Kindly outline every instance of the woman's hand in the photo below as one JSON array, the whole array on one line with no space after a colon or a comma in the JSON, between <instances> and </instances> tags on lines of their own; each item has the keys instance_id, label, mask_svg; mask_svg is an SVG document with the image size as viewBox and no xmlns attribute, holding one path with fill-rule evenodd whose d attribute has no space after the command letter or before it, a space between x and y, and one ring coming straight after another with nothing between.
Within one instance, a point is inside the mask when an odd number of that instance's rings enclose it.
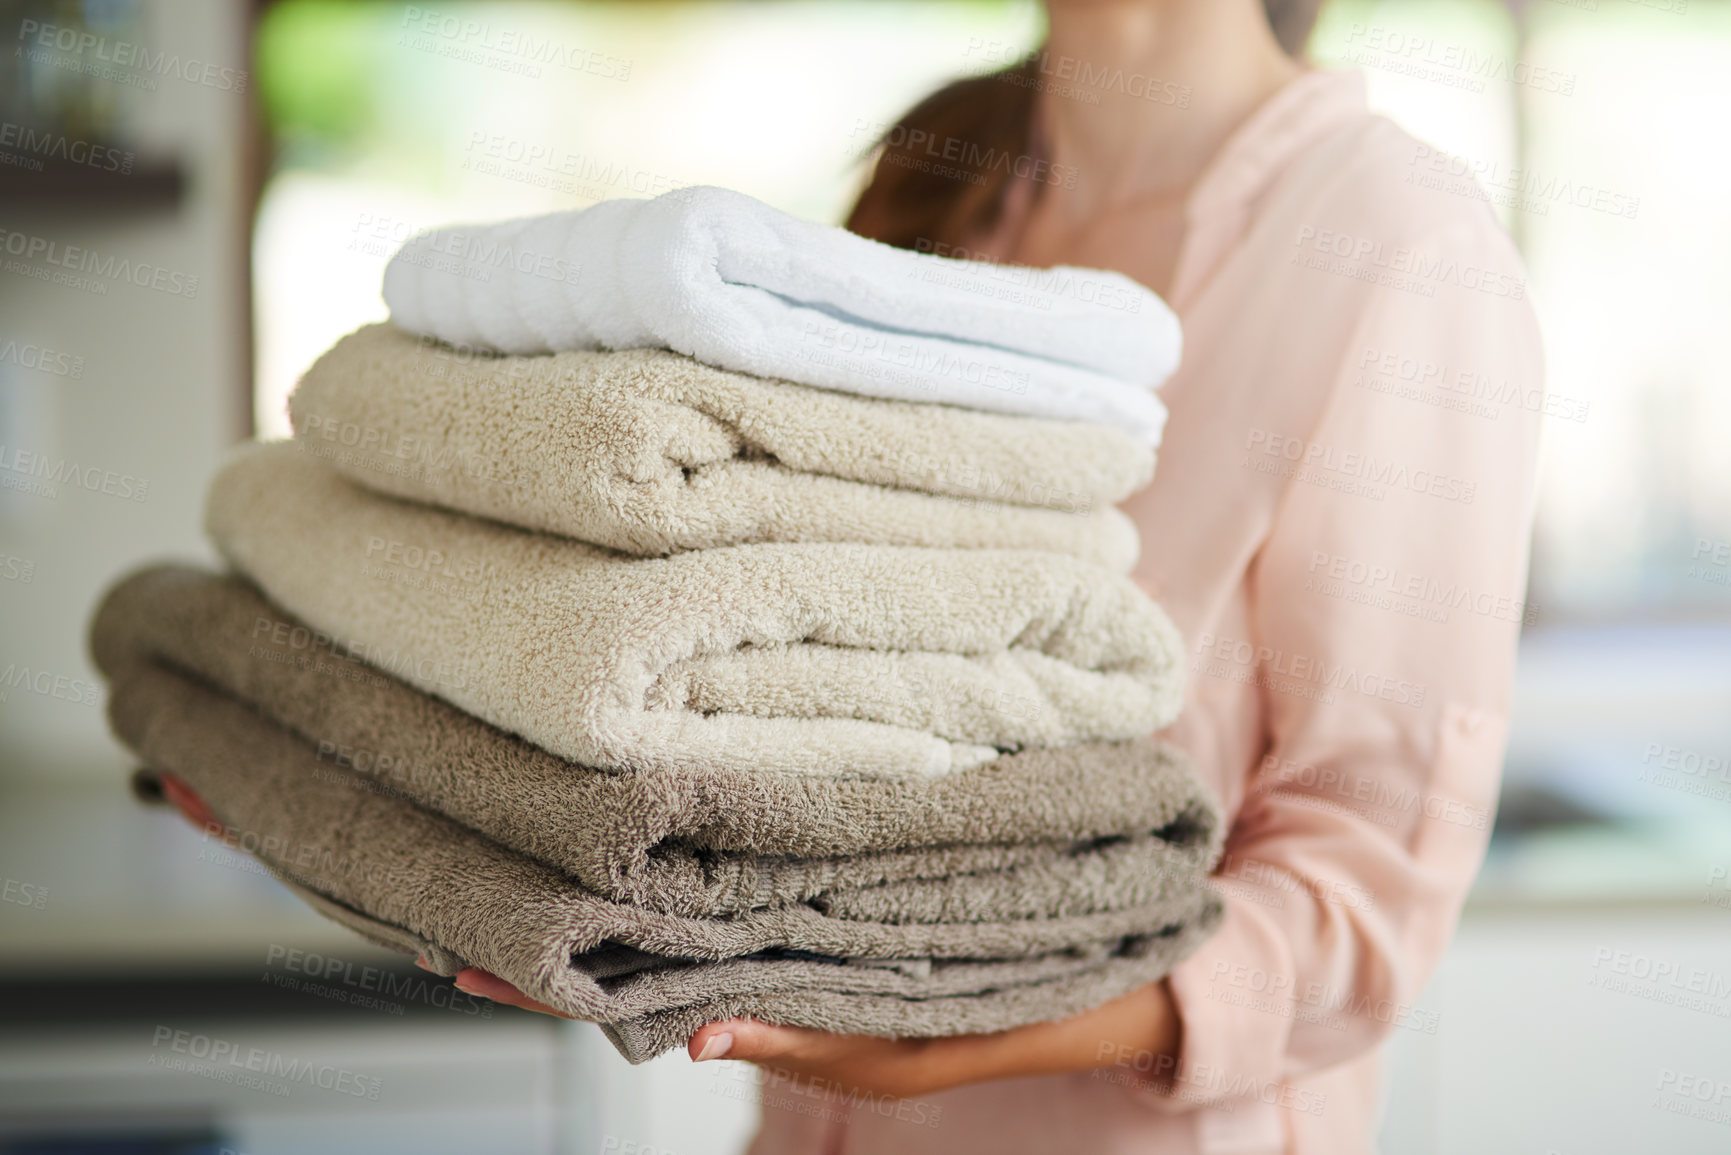
<instances>
[{"instance_id":1,"label":"woman's hand","mask_svg":"<svg viewBox=\"0 0 1731 1155\"><path fill-rule=\"evenodd\" d=\"M694 1060L738 1059L778 1073L825 1081L850 1090L904 1099L984 1081L1081 1071L1117 1066L1135 1056L1144 1056L1137 1066L1149 1070L1152 1055L1177 1055L1181 1041L1181 1024L1165 982L1152 984L1071 1018L991 1034L932 1039L892 1040L866 1036L847 1036L738 1019L705 1025L689 1040L688 1051Z\"/></svg>"},{"instance_id":2,"label":"woman's hand","mask_svg":"<svg viewBox=\"0 0 1731 1155\"><path fill-rule=\"evenodd\" d=\"M868 1036L841 1035L738 1019L704 1025L690 1039L687 1051L695 1062L734 1058L786 1076L825 1081L852 1092L906 1099L983 1081L1106 1068L1133 1062L1139 1070L1170 1069L1171 1063L1155 1067L1152 1056L1178 1054L1182 1028L1165 982L1159 982L1067 1019L992 1034L933 1039L892 1040ZM471 968L456 975L457 988L479 997L561 1017L561 1012L536 1001L491 973Z\"/></svg>"},{"instance_id":3,"label":"woman's hand","mask_svg":"<svg viewBox=\"0 0 1731 1155\"><path fill-rule=\"evenodd\" d=\"M797 1078L822 1080L855 1093L908 1098L984 1081L1098 1069L1133 1062L1140 1071L1152 1068L1152 1056L1176 1056L1181 1045L1181 1024L1164 980L1070 1018L991 1034L932 1039L891 1040L869 1036L842 1035L738 1019L704 1025L690 1039L687 1050L694 1061L734 1059ZM469 967L455 976L455 986L471 995L562 1018L571 1017L526 995L513 985L485 970ZM164 796L202 830L222 830L222 824L191 788L171 774L160 776Z\"/></svg>"}]
</instances>

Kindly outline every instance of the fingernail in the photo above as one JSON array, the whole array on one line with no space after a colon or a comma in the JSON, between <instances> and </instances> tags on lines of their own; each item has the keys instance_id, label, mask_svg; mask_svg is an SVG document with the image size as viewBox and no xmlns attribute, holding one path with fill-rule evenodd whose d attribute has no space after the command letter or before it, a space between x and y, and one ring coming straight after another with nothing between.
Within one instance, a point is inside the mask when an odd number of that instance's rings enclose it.
<instances>
[{"instance_id":1,"label":"fingernail","mask_svg":"<svg viewBox=\"0 0 1731 1155\"><path fill-rule=\"evenodd\" d=\"M724 1032L712 1036L707 1039L694 1061L700 1062L710 1060L723 1058L730 1051L733 1044L733 1037L731 1033Z\"/></svg>"}]
</instances>

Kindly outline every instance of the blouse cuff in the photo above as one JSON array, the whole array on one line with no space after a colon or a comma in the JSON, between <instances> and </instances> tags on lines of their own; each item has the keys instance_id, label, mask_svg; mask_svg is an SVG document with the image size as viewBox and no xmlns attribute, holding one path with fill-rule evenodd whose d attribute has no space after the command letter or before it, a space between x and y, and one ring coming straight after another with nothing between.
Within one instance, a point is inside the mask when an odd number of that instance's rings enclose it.
<instances>
[{"instance_id":1,"label":"blouse cuff","mask_svg":"<svg viewBox=\"0 0 1731 1155\"><path fill-rule=\"evenodd\" d=\"M1226 895L1223 922L1204 945L1169 974L1168 985L1183 1025L1181 1050L1175 1064L1168 1056L1133 1066L1144 1069L1134 1085L1137 1093L1162 1112L1179 1112L1222 1101L1249 1098L1268 1105L1282 1105L1284 1099L1302 1093L1280 1082L1294 1011L1294 967L1282 937L1259 918L1253 905L1238 896Z\"/></svg>"}]
</instances>

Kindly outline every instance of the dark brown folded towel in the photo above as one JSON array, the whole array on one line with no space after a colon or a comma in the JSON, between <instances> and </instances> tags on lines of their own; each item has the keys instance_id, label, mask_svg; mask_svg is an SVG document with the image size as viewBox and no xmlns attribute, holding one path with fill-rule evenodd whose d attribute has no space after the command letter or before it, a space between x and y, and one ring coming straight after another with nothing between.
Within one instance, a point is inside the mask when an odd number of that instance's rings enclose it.
<instances>
[{"instance_id":1,"label":"dark brown folded towel","mask_svg":"<svg viewBox=\"0 0 1731 1155\"><path fill-rule=\"evenodd\" d=\"M311 750L310 776L349 795L368 790L401 795L569 875L600 896L690 918L808 903L834 918L883 923L980 922L1087 914L1136 906L1176 885L1195 889L1219 852L1217 812L1178 751L1154 739L1026 751L943 777L891 779L756 773L725 769L609 772L572 764L337 652L240 579L164 566L135 574L109 593L92 628L97 663L111 675L139 662L157 662L193 675L298 735Z\"/></svg>"},{"instance_id":2,"label":"dark brown folded towel","mask_svg":"<svg viewBox=\"0 0 1731 1155\"><path fill-rule=\"evenodd\" d=\"M327 774L314 746L211 686L153 661L119 662L101 618L96 647L111 681L110 720L117 734L151 766L185 779L246 849L294 884L323 912L394 948L421 951L443 974L478 965L567 1014L605 1024L617 1048L635 1063L682 1045L699 1023L737 1015L840 1032L902 1037L994 1031L1070 1015L1156 980L1198 945L1219 919L1218 901L1195 877L1157 879L1149 902L1106 913L985 923L883 923L834 917L803 903L723 918L689 918L606 901L545 866L390 793L359 791Z\"/></svg>"}]
</instances>

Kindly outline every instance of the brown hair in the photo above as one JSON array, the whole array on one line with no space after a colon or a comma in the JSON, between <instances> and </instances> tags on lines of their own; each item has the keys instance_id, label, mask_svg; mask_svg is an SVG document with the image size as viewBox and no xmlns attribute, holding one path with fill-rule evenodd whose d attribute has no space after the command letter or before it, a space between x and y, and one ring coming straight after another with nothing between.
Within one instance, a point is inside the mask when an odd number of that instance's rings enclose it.
<instances>
[{"instance_id":1,"label":"brown hair","mask_svg":"<svg viewBox=\"0 0 1731 1155\"><path fill-rule=\"evenodd\" d=\"M998 224L1013 177L1020 176L1055 184L1031 159L1033 114L1040 77L1038 52L1014 67L956 81L927 96L902 116L876 143L877 155L870 180L847 217L846 228L858 234L902 248L965 245ZM1264 10L1281 49L1294 56L1301 53L1315 22L1321 0L1264 0Z\"/></svg>"}]
</instances>

